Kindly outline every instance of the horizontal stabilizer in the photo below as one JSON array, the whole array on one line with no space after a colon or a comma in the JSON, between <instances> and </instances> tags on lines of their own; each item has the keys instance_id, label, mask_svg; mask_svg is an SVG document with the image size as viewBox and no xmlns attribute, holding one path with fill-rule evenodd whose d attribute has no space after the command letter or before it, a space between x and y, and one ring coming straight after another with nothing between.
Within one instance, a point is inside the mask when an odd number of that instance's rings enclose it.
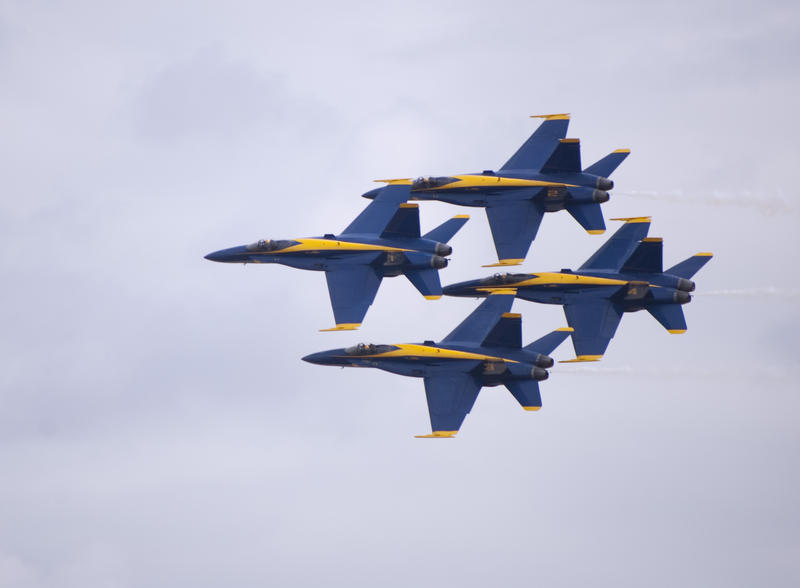
<instances>
[{"instance_id":1,"label":"horizontal stabilizer","mask_svg":"<svg viewBox=\"0 0 800 588\"><path fill-rule=\"evenodd\" d=\"M493 329L503 314L509 312L515 298L514 294L504 293L492 293L445 338L443 342L457 341L461 342L482 343Z\"/></svg>"},{"instance_id":2,"label":"horizontal stabilizer","mask_svg":"<svg viewBox=\"0 0 800 588\"><path fill-rule=\"evenodd\" d=\"M344 229L343 234L371 234L380 235L385 229L394 216L400 204L406 202L410 195L410 185L388 185L380 190L370 204Z\"/></svg>"},{"instance_id":3,"label":"horizontal stabilizer","mask_svg":"<svg viewBox=\"0 0 800 588\"><path fill-rule=\"evenodd\" d=\"M626 219L611 219L615 220L624 220L625 224L616 231L579 269L584 270L592 270L603 269L619 271L634 251L642 239L646 237L649 230L650 222L650 217L635 217Z\"/></svg>"},{"instance_id":4,"label":"horizontal stabilizer","mask_svg":"<svg viewBox=\"0 0 800 588\"><path fill-rule=\"evenodd\" d=\"M620 270L623 273L661 273L663 269L662 260L663 246L663 242L661 238L644 238L639 244Z\"/></svg>"},{"instance_id":5,"label":"horizontal stabilizer","mask_svg":"<svg viewBox=\"0 0 800 588\"><path fill-rule=\"evenodd\" d=\"M538 231L544 212L543 208L539 203L528 200L521 200L507 202L499 201L487 207L486 212L493 238L500 265L515 265L523 261Z\"/></svg>"},{"instance_id":6,"label":"horizontal stabilizer","mask_svg":"<svg viewBox=\"0 0 800 588\"><path fill-rule=\"evenodd\" d=\"M689 279L695 275L712 257L712 253L704 252L703 253L699 253L679 263L665 271L666 274L670 274L682 278Z\"/></svg>"},{"instance_id":7,"label":"horizontal stabilizer","mask_svg":"<svg viewBox=\"0 0 800 588\"><path fill-rule=\"evenodd\" d=\"M380 236L383 238L391 238L395 237L406 238L420 238L419 204L401 203L393 216Z\"/></svg>"},{"instance_id":8,"label":"horizontal stabilizer","mask_svg":"<svg viewBox=\"0 0 800 588\"><path fill-rule=\"evenodd\" d=\"M464 225L469 219L469 215L457 215L442 224L428 232L422 237L426 239L443 243L447 243Z\"/></svg>"},{"instance_id":9,"label":"horizontal stabilizer","mask_svg":"<svg viewBox=\"0 0 800 588\"><path fill-rule=\"evenodd\" d=\"M548 355L560 345L565 340L571 335L574 329L570 327L566 327L564 328L560 328L549 333L526 346L525 347L526 350L544 355Z\"/></svg>"},{"instance_id":10,"label":"horizontal stabilizer","mask_svg":"<svg viewBox=\"0 0 800 588\"><path fill-rule=\"evenodd\" d=\"M600 234L605 232L606 227L604 221L600 203L594 202L580 204L569 204L566 208L569 213L585 230L591 234Z\"/></svg>"},{"instance_id":11,"label":"horizontal stabilizer","mask_svg":"<svg viewBox=\"0 0 800 588\"><path fill-rule=\"evenodd\" d=\"M585 169L584 173L590 174L608 178L627 157L630 153L630 149L618 149L603 158Z\"/></svg>"},{"instance_id":12,"label":"horizontal stabilizer","mask_svg":"<svg viewBox=\"0 0 800 588\"><path fill-rule=\"evenodd\" d=\"M541 173L577 173L581 172L581 167L580 144L579 139L561 139L553 152L541 169Z\"/></svg>"},{"instance_id":13,"label":"horizontal stabilizer","mask_svg":"<svg viewBox=\"0 0 800 588\"><path fill-rule=\"evenodd\" d=\"M528 170L539 171L558 145L560 139L565 138L569 123L569 114L560 114L558 115L546 115L542 116L545 120L508 161L499 170Z\"/></svg>"},{"instance_id":14,"label":"horizontal stabilizer","mask_svg":"<svg viewBox=\"0 0 800 588\"><path fill-rule=\"evenodd\" d=\"M538 382L534 380L522 381L516 380L512 380L505 383L506 387L525 410L534 411L539 410L542 405L541 396Z\"/></svg>"},{"instance_id":15,"label":"horizontal stabilizer","mask_svg":"<svg viewBox=\"0 0 800 588\"><path fill-rule=\"evenodd\" d=\"M418 291L427 299L439 299L442 295L442 289L438 269L430 269L414 270L406 271L405 275Z\"/></svg>"},{"instance_id":16,"label":"horizontal stabilizer","mask_svg":"<svg viewBox=\"0 0 800 588\"><path fill-rule=\"evenodd\" d=\"M514 313L504 313L490 333L482 343L483 347L496 347L521 348L521 315Z\"/></svg>"},{"instance_id":17,"label":"horizontal stabilizer","mask_svg":"<svg viewBox=\"0 0 800 588\"><path fill-rule=\"evenodd\" d=\"M647 311L666 329L671 333L677 334L684 333L687 329L685 318L681 304L654 304L646 307Z\"/></svg>"}]
</instances>

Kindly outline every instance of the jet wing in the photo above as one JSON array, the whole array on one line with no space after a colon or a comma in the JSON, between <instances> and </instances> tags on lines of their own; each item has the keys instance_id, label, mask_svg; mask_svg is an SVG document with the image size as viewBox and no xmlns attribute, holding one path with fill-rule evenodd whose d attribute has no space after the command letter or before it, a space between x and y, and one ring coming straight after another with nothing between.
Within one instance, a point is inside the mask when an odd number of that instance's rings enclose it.
<instances>
[{"instance_id":1,"label":"jet wing","mask_svg":"<svg viewBox=\"0 0 800 588\"><path fill-rule=\"evenodd\" d=\"M420 437L453 437L459 430L467 414L471 411L481 387L480 382L474 377L466 373L449 373L424 378L424 383L432 430L432 434L416 436Z\"/></svg>"},{"instance_id":2,"label":"jet wing","mask_svg":"<svg viewBox=\"0 0 800 588\"><path fill-rule=\"evenodd\" d=\"M389 185L384 187L366 208L344 230L342 234L372 234L381 235L395 216L400 205L408 200L410 193L410 185Z\"/></svg>"},{"instance_id":3,"label":"jet wing","mask_svg":"<svg viewBox=\"0 0 800 588\"><path fill-rule=\"evenodd\" d=\"M364 265L352 265L333 269L325 272L331 302L337 326L329 330L351 330L359 327L375 297L383 277L370 266Z\"/></svg>"},{"instance_id":4,"label":"jet wing","mask_svg":"<svg viewBox=\"0 0 800 588\"><path fill-rule=\"evenodd\" d=\"M539 171L559 144L560 140L566 137L570 114L539 115L531 118L544 118L545 120L517 151L500 169L505 170L526 170Z\"/></svg>"},{"instance_id":5,"label":"jet wing","mask_svg":"<svg viewBox=\"0 0 800 588\"><path fill-rule=\"evenodd\" d=\"M650 226L650 217L632 217L634 218L614 219L610 220L624 220L625 224L616 231L579 269L583 270L606 270L619 271L637 248L640 241L646 237Z\"/></svg>"},{"instance_id":6,"label":"jet wing","mask_svg":"<svg viewBox=\"0 0 800 588\"><path fill-rule=\"evenodd\" d=\"M442 343L455 341L468 343L481 344L493 330L504 314L508 312L513 304L515 295L511 293L496 292L490 294L482 303L449 334L443 339Z\"/></svg>"},{"instance_id":7,"label":"jet wing","mask_svg":"<svg viewBox=\"0 0 800 588\"><path fill-rule=\"evenodd\" d=\"M590 301L564 305L564 310L569 326L573 328L572 341L578 359L569 361L593 361L601 358L615 333L623 313L622 308L607 300L594 300Z\"/></svg>"},{"instance_id":8,"label":"jet wing","mask_svg":"<svg viewBox=\"0 0 800 588\"><path fill-rule=\"evenodd\" d=\"M514 201L498 201L486 207L486 213L491 230L499 262L497 265L517 265L523 261L538 231L544 212L540 204L530 200L516 200Z\"/></svg>"}]
</instances>

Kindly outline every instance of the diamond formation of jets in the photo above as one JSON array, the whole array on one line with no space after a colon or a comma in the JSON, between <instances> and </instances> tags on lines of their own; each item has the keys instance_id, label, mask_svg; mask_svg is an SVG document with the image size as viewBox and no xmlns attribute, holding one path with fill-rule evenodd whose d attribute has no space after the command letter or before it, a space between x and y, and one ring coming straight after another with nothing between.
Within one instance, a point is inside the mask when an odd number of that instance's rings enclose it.
<instances>
[{"instance_id":1,"label":"diamond formation of jets","mask_svg":"<svg viewBox=\"0 0 800 588\"><path fill-rule=\"evenodd\" d=\"M442 293L438 270L447 266L452 247L447 243L468 219L468 215L457 215L421 237L418 204L408 204L409 188L405 186L387 186L340 235L327 234L321 237L280 240L261 240L255 243L225 249L208 254L206 260L228 263L276 263L300 269L324 271L326 278L336 326L328 330L353 330L359 327L376 295L383 278L405 275L426 299L439 299Z\"/></svg>"},{"instance_id":2,"label":"diamond formation of jets","mask_svg":"<svg viewBox=\"0 0 800 588\"><path fill-rule=\"evenodd\" d=\"M591 234L599 234L606 231L600 204L609 200L609 191L615 184L608 178L629 154L629 149L618 149L582 171L579 139L566 138L570 114L536 115L545 120L530 137L498 171L487 170L477 173L411 179L377 180L392 185L410 185L412 200L437 200L462 206L485 207L499 262L484 267L514 265L522 263L536 234L545 213L566 210ZM362 195L370 199L381 192L379 188Z\"/></svg>"},{"instance_id":3,"label":"diamond formation of jets","mask_svg":"<svg viewBox=\"0 0 800 588\"><path fill-rule=\"evenodd\" d=\"M592 235L606 231L601 208L614 184L609 177L630 152L626 148L617 150L582 170L579 139L566 139L569 114L540 115L545 120L500 170L462 175L383 180L387 185L362 195L373 200L339 235L281 240L266 240L209 253L205 259L228 263L275 263L325 273L336 326L322 331L354 330L361 325L384 277L405 275L426 299L439 299L442 295L487 298L441 342L355 345L311 354L302 359L313 364L347 367L370 367L401 375L423 378L432 432L418 437L448 438L456 435L483 386L505 386L525 410L537 411L542 405L539 385L555 362L549 354L571 335L576 357L566 362L598 361L604 354L625 312L646 310L672 334L687 331L682 306L689 302L696 285L690 279L712 258L711 253L699 253L666 270L662 270L662 238L648 238L650 217L617 218L625 223L576 271L500 274L441 287L438 270L446 267L453 248L448 243L470 217L459 214L421 236L418 205L408 200L438 200L460 206L485 207L499 262L485 267L518 265L523 262L545 213L566 210ZM520 314L510 313L515 298L563 306L569 326L554 331L523 347Z\"/></svg>"},{"instance_id":4,"label":"diamond formation of jets","mask_svg":"<svg viewBox=\"0 0 800 588\"><path fill-rule=\"evenodd\" d=\"M576 271L564 269L558 272L538 272L530 274L499 274L486 278L453 284L444 288L444 294L451 296L485 296L497 289L515 291L518 298L541 303L563 305L568 324L574 329L572 337L577 358L569 361L596 361L602 357L621 320L623 313L645 309L671 333L678 334L687 331L682 305L689 303L696 284L689 279L713 257L711 253L699 253L666 270L662 270L663 239L647 237L650 224L649 216L620 219L626 223Z\"/></svg>"},{"instance_id":5,"label":"diamond formation of jets","mask_svg":"<svg viewBox=\"0 0 800 588\"><path fill-rule=\"evenodd\" d=\"M570 333L571 329L563 328L552 332L524 347L521 343L521 315L509 312L514 300L514 294L499 290L494 292L455 329L440 342L429 341L419 344L361 344L351 347L320 352L306 356L303 360L314 364L347 367L372 367L396 374L423 378L431 423L432 433L421 437L453 437L459 430L466 416L470 411L482 387L504 385L525 410L538 410L542 404L538 382L548 378L547 369L555 363L549 355Z\"/></svg>"}]
</instances>

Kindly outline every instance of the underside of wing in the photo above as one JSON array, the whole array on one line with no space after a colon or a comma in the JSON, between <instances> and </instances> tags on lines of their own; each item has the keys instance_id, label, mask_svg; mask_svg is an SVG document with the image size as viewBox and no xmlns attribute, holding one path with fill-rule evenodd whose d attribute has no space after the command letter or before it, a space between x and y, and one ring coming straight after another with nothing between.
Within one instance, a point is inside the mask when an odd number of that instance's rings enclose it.
<instances>
[{"instance_id":1,"label":"underside of wing","mask_svg":"<svg viewBox=\"0 0 800 588\"><path fill-rule=\"evenodd\" d=\"M410 193L410 185L390 185L383 187L372 201L344 230L342 234L372 234L379 235L384 231L395 216L400 205L408 200Z\"/></svg>"},{"instance_id":2,"label":"underside of wing","mask_svg":"<svg viewBox=\"0 0 800 588\"><path fill-rule=\"evenodd\" d=\"M442 342L452 342L456 341L466 343L481 344L494 329L503 315L510 310L514 300L514 294L508 293L492 293L445 338Z\"/></svg>"},{"instance_id":3,"label":"underside of wing","mask_svg":"<svg viewBox=\"0 0 800 588\"><path fill-rule=\"evenodd\" d=\"M611 219L615 220L624 220L625 224L616 231L579 269L583 270L608 270L619 271L636 249L640 241L646 237L650 226L650 217L635 217L624 219Z\"/></svg>"},{"instance_id":4,"label":"underside of wing","mask_svg":"<svg viewBox=\"0 0 800 588\"><path fill-rule=\"evenodd\" d=\"M375 297L383 277L373 267L366 265L353 265L333 269L325 272L332 307L337 327L325 330L350 330L359 327Z\"/></svg>"},{"instance_id":5,"label":"underside of wing","mask_svg":"<svg viewBox=\"0 0 800 588\"><path fill-rule=\"evenodd\" d=\"M569 114L556 114L554 115L545 115L535 118L544 118L545 120L517 151L500 169L505 170L528 170L539 171L559 144L560 140L566 137L569 121Z\"/></svg>"},{"instance_id":6,"label":"underside of wing","mask_svg":"<svg viewBox=\"0 0 800 588\"><path fill-rule=\"evenodd\" d=\"M417 437L453 437L459 430L467 414L471 411L480 389L481 385L477 379L466 373L449 373L424 378L424 383L432 430L431 435L421 435Z\"/></svg>"},{"instance_id":7,"label":"underside of wing","mask_svg":"<svg viewBox=\"0 0 800 588\"><path fill-rule=\"evenodd\" d=\"M605 352L610 341L617 329L623 313L622 308L607 300L595 300L591 301L564 305L564 310L569 326L573 328L572 339L578 361L592 361L600 359Z\"/></svg>"},{"instance_id":8,"label":"underside of wing","mask_svg":"<svg viewBox=\"0 0 800 588\"><path fill-rule=\"evenodd\" d=\"M542 205L530 200L520 200L507 202L499 201L487 207L486 211L500 265L514 265L522 263L538 231L544 212Z\"/></svg>"}]
</instances>

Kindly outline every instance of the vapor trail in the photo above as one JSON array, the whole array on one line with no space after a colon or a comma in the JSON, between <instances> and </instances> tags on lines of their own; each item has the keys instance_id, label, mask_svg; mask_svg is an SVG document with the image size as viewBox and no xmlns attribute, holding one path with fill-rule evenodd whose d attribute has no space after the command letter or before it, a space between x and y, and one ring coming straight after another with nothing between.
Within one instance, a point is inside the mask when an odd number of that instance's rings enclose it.
<instances>
[{"instance_id":1,"label":"vapor trail","mask_svg":"<svg viewBox=\"0 0 800 588\"><path fill-rule=\"evenodd\" d=\"M767 197L750 191L734 192L715 191L699 193L687 193L679 189L668 191L642 190L615 191L613 195L632 198L665 201L676 203L695 204L714 206L738 207L756 210L769 215L780 214L800 214L800 207L796 204L787 200L782 193Z\"/></svg>"},{"instance_id":2,"label":"vapor trail","mask_svg":"<svg viewBox=\"0 0 800 588\"><path fill-rule=\"evenodd\" d=\"M796 288L779 288L771 286L767 287L739 289L729 289L693 292L693 296L727 296L750 297L758 297L769 296L785 298L800 298L800 289Z\"/></svg>"}]
</instances>

